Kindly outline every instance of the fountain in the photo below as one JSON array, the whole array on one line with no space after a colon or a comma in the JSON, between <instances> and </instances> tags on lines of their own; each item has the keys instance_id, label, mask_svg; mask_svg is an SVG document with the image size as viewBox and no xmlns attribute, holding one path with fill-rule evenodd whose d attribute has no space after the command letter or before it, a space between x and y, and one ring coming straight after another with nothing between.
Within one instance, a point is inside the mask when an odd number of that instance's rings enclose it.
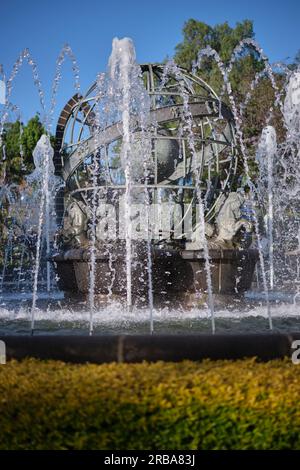
<instances>
[{"instance_id":1,"label":"fountain","mask_svg":"<svg viewBox=\"0 0 300 470\"><path fill-rule=\"evenodd\" d=\"M203 331L203 326L213 332L231 328L226 321L259 317L255 331L274 328L274 318L281 318L282 304L296 320L300 266L298 200L300 71L283 70L285 85L279 91L271 66L258 45L251 40L245 40L236 49L228 66L224 65L215 51L208 47L200 52L192 72L188 72L170 61L165 64L137 64L133 41L115 38L106 73L101 73L84 95L80 91L78 66L70 47L65 46L58 58L49 113L47 112L37 67L28 50L22 52L6 84L6 99L1 117L0 130L2 136L10 109L18 109L10 102L13 82L23 62L27 61L32 69L41 104L46 134L41 137L33 153L35 168L21 188L6 181L4 172L0 193L0 205L10 212L5 225L5 240L0 273L0 287L4 317L9 319L12 303L15 318L29 321L32 334L36 331L36 321L50 322L54 330L71 331L73 321L80 330L87 321L90 335L98 332L140 331L135 322L149 325L151 334L155 331ZM268 78L274 90L274 102L266 118L254 155L250 156L243 133L243 116L253 93L261 80ZM254 79L244 102L238 107L231 89L230 75L236 56L249 46L261 57L263 68ZM68 57L72 63L75 93L65 105L58 118L53 149L50 140L62 63ZM204 56L216 61L224 81L220 97L201 77L201 62ZM281 111L285 138L278 136L272 120L275 108ZM21 302L17 303L9 296L22 293ZM254 177L250 167L250 161L257 165ZM293 310L281 300L294 301ZM2 158L5 163L5 145L1 145Z\"/></svg>"},{"instance_id":2,"label":"fountain","mask_svg":"<svg viewBox=\"0 0 300 470\"><path fill-rule=\"evenodd\" d=\"M153 292L155 300L173 297L191 302L196 296L207 295L210 276L212 293L230 295L242 293L249 289L258 255L256 249L249 248L253 224L243 216L243 208L248 202L247 188L236 189L237 150L233 116L228 106L222 102L209 86L199 78L179 68L150 64L139 67L133 61L134 54L130 49L124 65L113 50L110 61L110 69L119 67L117 84L106 83L100 92L95 82L84 97L76 95L67 103L60 116L56 132L55 167L56 174L64 179L67 188L57 197L58 217L62 240L59 252L54 257L60 280L61 290L89 293L90 248L92 233L95 233L95 294L126 296L129 305L134 300L147 301L148 282L145 273L149 268L147 260L147 241L150 236ZM201 232L200 203L205 206L205 238ZM96 227L91 227L91 217L96 197L97 205ZM150 203L150 220L145 224L145 197ZM205 267L205 246L206 240L208 248L209 276ZM123 90L126 69L132 82ZM242 240L243 231L248 235L248 247ZM126 57L123 39L120 56ZM97 164L97 177L93 178L93 168ZM139 100L143 107L141 111L135 103ZM95 117L100 114L100 123ZM116 95L118 104L113 103Z\"/></svg>"}]
</instances>

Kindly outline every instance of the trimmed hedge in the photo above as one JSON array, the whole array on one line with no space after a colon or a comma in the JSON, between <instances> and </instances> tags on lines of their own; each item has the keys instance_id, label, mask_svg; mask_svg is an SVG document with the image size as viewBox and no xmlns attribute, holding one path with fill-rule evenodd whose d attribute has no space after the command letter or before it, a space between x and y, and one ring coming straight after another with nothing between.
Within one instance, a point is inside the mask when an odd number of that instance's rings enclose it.
<instances>
[{"instance_id":1,"label":"trimmed hedge","mask_svg":"<svg viewBox=\"0 0 300 470\"><path fill-rule=\"evenodd\" d=\"M143 449L147 450L212 449L300 449L300 369L287 360L258 363L253 360L223 361L141 364L72 365L54 361L40 361L31 359L20 362L12 361L0 367L0 449Z\"/></svg>"}]
</instances>

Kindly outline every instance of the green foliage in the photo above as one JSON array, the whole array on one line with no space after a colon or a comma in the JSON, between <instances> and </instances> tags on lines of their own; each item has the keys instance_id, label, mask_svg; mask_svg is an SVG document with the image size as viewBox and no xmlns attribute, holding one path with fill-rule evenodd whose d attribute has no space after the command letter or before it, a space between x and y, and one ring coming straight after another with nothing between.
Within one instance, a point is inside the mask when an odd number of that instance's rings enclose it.
<instances>
[{"instance_id":1,"label":"green foliage","mask_svg":"<svg viewBox=\"0 0 300 470\"><path fill-rule=\"evenodd\" d=\"M300 367L295 366L289 360L258 363L254 360L189 362L175 363L136 364L72 365L54 361L31 360L20 362L13 361L0 368L0 449L173 449L300 449L300 443Z\"/></svg>"},{"instance_id":2,"label":"green foliage","mask_svg":"<svg viewBox=\"0 0 300 470\"><path fill-rule=\"evenodd\" d=\"M29 120L27 124L24 128L21 141L25 158L25 162L28 162L31 168L33 163L32 154L35 147L37 143L41 136L45 133L45 129L40 120L37 114L35 117Z\"/></svg>"},{"instance_id":3,"label":"green foliage","mask_svg":"<svg viewBox=\"0 0 300 470\"><path fill-rule=\"evenodd\" d=\"M18 121L12 123L8 123L5 125L3 137L3 143L5 146L5 153L6 157L5 166L6 179L9 183L13 182L17 183L21 183L24 175L30 173L33 169L33 160L32 153L41 135L45 133L45 129L40 120L39 115L37 115L29 120L26 126L24 126ZM23 152L23 158L21 155Z\"/></svg>"},{"instance_id":4,"label":"green foliage","mask_svg":"<svg viewBox=\"0 0 300 470\"><path fill-rule=\"evenodd\" d=\"M7 176L10 181L14 181L17 179L21 172L20 144L20 128L21 126L19 120L13 123L9 123L5 126L3 138L3 142L5 145L5 167Z\"/></svg>"},{"instance_id":5,"label":"green foliage","mask_svg":"<svg viewBox=\"0 0 300 470\"><path fill-rule=\"evenodd\" d=\"M218 52L223 62L228 63L234 48L238 45L240 41L246 38L254 38L253 22L245 19L242 23L237 23L235 28L231 28L228 23L218 24L213 27L194 19L190 19L184 24L183 31L183 42L177 45L175 49L176 51L175 59L177 63L188 70L191 70L193 61L197 60L197 53L206 46L210 46Z\"/></svg>"},{"instance_id":6,"label":"green foliage","mask_svg":"<svg viewBox=\"0 0 300 470\"><path fill-rule=\"evenodd\" d=\"M0 171L0 184L5 184L10 185L14 183L18 185L18 189L21 194L25 180L25 176L34 170L33 160L33 151L40 137L46 132L38 114L36 116L29 120L25 126L18 120L14 122L10 122L6 123L2 137L2 145L0 148L0 158L1 162ZM8 200L5 198L1 201L0 222L0 267L3 259L3 248L6 243L10 209ZM54 145L54 137L51 138L52 145Z\"/></svg>"},{"instance_id":7,"label":"green foliage","mask_svg":"<svg viewBox=\"0 0 300 470\"><path fill-rule=\"evenodd\" d=\"M232 29L227 22L212 27L202 22L191 19L184 24L183 31L183 41L177 45L175 49L176 53L174 58L177 63L188 70L191 70L193 62L197 60L197 56L200 50L208 46L210 46L217 51L222 61L227 65L236 46L245 38L254 38L253 21L245 20L238 24ZM252 53L247 55L243 54L236 63L231 74L231 81L233 89L239 92L245 86L244 82L252 79L256 72L261 68L261 64L255 54ZM203 58L201 66L201 77L205 80L218 92L220 91L223 79L217 66L211 58Z\"/></svg>"},{"instance_id":8,"label":"green foliage","mask_svg":"<svg viewBox=\"0 0 300 470\"><path fill-rule=\"evenodd\" d=\"M247 20L237 23L235 27L230 27L227 22L213 27L191 18L183 26L183 41L176 46L175 62L191 71L193 61L195 61L200 50L209 45L216 50L224 64L228 65L234 49L243 39L248 38L254 39L255 37L252 21ZM274 90L270 79L265 76L258 83L245 110L242 122L242 130L248 156L251 176L255 179L257 174L257 166L254 159L258 140L265 125L271 109L273 106L273 119L268 123L275 127L277 134L278 141L281 142L286 138L280 108L274 107L275 97ZM263 70L264 65L258 54L248 47L236 58L229 77L234 99L237 106L243 104L250 89L250 85L259 71ZM216 63L212 58L203 58L199 74L217 93L221 91L224 81ZM283 83L283 76L278 73L275 76L275 81L280 91ZM295 58L291 68L295 68L300 60L300 52ZM241 157L238 174L243 173L243 165ZM227 104L231 104L226 94L221 97Z\"/></svg>"}]
</instances>

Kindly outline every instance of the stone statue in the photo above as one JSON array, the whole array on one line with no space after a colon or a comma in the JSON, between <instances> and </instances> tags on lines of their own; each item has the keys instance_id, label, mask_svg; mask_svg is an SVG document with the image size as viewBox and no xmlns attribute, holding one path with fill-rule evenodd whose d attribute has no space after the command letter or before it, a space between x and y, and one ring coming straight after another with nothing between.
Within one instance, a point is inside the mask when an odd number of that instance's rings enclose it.
<instances>
[{"instance_id":1,"label":"stone statue","mask_svg":"<svg viewBox=\"0 0 300 470\"><path fill-rule=\"evenodd\" d=\"M185 249L189 250L199 250L203 249L203 233L201 233L201 228L199 224L198 224L192 234L191 241L186 243ZM209 223L205 223L205 236L209 239L213 236L214 232L214 227L213 225Z\"/></svg>"},{"instance_id":2,"label":"stone statue","mask_svg":"<svg viewBox=\"0 0 300 470\"><path fill-rule=\"evenodd\" d=\"M64 238L65 243L73 247L84 246L87 242L86 234L87 228L87 216L84 209L84 205L77 201L73 199L69 203L66 210L64 218L64 224L63 228Z\"/></svg>"},{"instance_id":3,"label":"stone statue","mask_svg":"<svg viewBox=\"0 0 300 470\"><path fill-rule=\"evenodd\" d=\"M251 235L252 231L253 214L248 194L239 190L238 192L232 192L227 196L222 196L216 208L217 216L215 221L215 225L205 222L205 232L208 242L209 249L232 248L237 245L244 248L249 247L252 241ZM201 232L199 224L195 229L192 235L191 242L186 243L186 250L203 250L203 236ZM237 236L243 227L244 230L243 239L239 241Z\"/></svg>"},{"instance_id":4,"label":"stone statue","mask_svg":"<svg viewBox=\"0 0 300 470\"><path fill-rule=\"evenodd\" d=\"M252 232L251 207L247 204L248 200L247 193L237 192L230 192L219 212L216 219L217 230L218 234L215 240L218 244L229 246L227 245L234 246L234 238L240 230L243 227L248 234Z\"/></svg>"}]
</instances>

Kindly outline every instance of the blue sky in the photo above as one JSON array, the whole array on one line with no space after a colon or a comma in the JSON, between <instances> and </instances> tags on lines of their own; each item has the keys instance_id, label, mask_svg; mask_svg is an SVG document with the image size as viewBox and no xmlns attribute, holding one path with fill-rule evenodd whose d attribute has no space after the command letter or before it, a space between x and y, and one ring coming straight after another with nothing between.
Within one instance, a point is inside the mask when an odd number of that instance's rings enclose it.
<instances>
[{"instance_id":1,"label":"blue sky","mask_svg":"<svg viewBox=\"0 0 300 470\"><path fill-rule=\"evenodd\" d=\"M237 22L247 18L253 20L257 40L272 61L284 60L288 57L293 58L300 46L300 0L254 0L250 1L238 0L114 0L42 0L12 0L8 1L0 0L0 60L8 76L20 51L28 46L38 65L48 106L52 79L54 74L56 57L64 44L68 42L77 58L81 73L82 90L86 89L99 71L105 70L110 51L113 37L131 37L135 43L138 62L162 61L167 55L172 56L176 44L182 40L182 24L191 17L212 25L226 21L232 26ZM39 110L38 98L33 86L29 68L25 66L20 73L16 81L12 97L12 101L21 107L25 121ZM63 68L63 78L58 97L58 111L73 93L71 66L66 63Z\"/></svg>"}]
</instances>

